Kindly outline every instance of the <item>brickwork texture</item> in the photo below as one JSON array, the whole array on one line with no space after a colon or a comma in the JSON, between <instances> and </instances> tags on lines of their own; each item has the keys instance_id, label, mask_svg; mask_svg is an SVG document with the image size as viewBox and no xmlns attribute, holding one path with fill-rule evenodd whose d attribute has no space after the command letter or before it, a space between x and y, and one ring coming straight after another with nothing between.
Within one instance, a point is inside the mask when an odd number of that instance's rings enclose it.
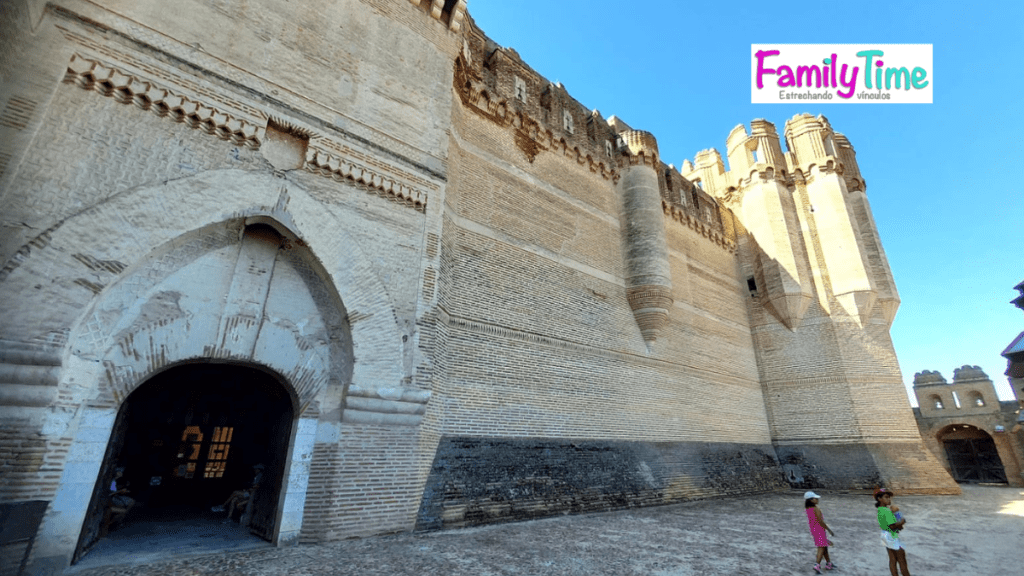
<instances>
[{"instance_id":1,"label":"brickwork texture","mask_svg":"<svg viewBox=\"0 0 1024 576\"><path fill-rule=\"evenodd\" d=\"M704 149L677 171L658 159L656 125L640 130L591 110L487 37L466 15L466 2L387 0L234 3L129 1L11 0L0 8L0 503L47 502L28 562L32 574L60 574L75 556L94 494L117 452L115 416L157 372L185 363L224 362L256 366L275 374L295 404L272 539L278 545L676 502L795 487L849 489L885 484L907 491L952 493L959 489L918 435L888 331L899 301L851 144L822 117L797 115L781 134L765 120L738 127L726 137L727 155Z\"/></svg>"}]
</instances>

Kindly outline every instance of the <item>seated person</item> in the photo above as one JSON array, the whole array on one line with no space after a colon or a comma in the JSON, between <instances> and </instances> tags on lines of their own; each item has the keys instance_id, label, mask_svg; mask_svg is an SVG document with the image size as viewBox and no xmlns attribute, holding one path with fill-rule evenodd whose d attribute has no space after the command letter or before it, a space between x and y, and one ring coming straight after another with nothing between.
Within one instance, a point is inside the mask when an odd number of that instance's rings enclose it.
<instances>
[{"instance_id":1,"label":"seated person","mask_svg":"<svg viewBox=\"0 0 1024 576\"><path fill-rule=\"evenodd\" d=\"M115 472L115 476L110 486L110 492L106 508L104 512L104 518L101 526L100 537L105 536L111 528L123 521L131 509L135 504L135 500L128 495L130 493L128 481L119 482L124 473L124 468L117 468Z\"/></svg>"},{"instance_id":2,"label":"seated person","mask_svg":"<svg viewBox=\"0 0 1024 576\"><path fill-rule=\"evenodd\" d=\"M245 490L237 490L233 491L226 501L221 505L212 507L213 512L227 512L227 519L232 519L236 511L243 512L252 496L253 491L258 488L258 485L254 485L250 488Z\"/></svg>"},{"instance_id":3,"label":"seated person","mask_svg":"<svg viewBox=\"0 0 1024 576\"><path fill-rule=\"evenodd\" d=\"M232 519L236 510L240 515L240 519L244 514L251 500L252 496L259 487L262 476L263 465L259 464L254 467L255 476L251 487L244 490L234 490L222 505L212 507L212 511L217 512L226 512L228 521Z\"/></svg>"}]
</instances>

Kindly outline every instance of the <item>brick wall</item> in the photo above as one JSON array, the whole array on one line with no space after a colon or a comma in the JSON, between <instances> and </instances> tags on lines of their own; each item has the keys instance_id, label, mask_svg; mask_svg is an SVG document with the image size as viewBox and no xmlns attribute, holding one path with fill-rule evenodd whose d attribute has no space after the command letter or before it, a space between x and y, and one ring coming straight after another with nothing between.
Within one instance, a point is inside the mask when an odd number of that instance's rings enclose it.
<instances>
[{"instance_id":1,"label":"brick wall","mask_svg":"<svg viewBox=\"0 0 1024 576\"><path fill-rule=\"evenodd\" d=\"M105 305L110 317L90 323L83 314L130 278L139 291L158 275L185 269L197 229L241 230L245 219L270 219L291 233L321 284L316 302L343 310L355 360L306 402L296 470L309 466L300 539L316 541L394 531L650 504L780 488L785 468L793 486L858 486L903 475L915 486L942 484L930 460L915 457L886 317L881 311L866 320L843 315L827 288L827 269L799 328L783 326L747 288L747 277L765 278L756 242L724 203L659 162L652 165L662 201L672 304L657 340L645 340L627 298L625 212L615 126L536 73L511 50L499 49L468 21L460 33L449 14L438 19L406 0L317 0L298 7L271 1L246 10L190 0L170 14L159 1L119 3L120 15L92 2L53 2L30 34L27 5L16 1L0 6L0 74L21 79L0 89L1 299L20 304L0 309L0 362L16 367L20 387L0 404L0 501L75 497L56 492L68 474L67 453L76 448L77 486L93 483L104 424L79 422L91 407L114 413L123 395L101 383L124 366L105 366L81 351L93 325L113 324L132 300ZM827 234L812 229L793 238L795 270L811 271ZM862 237L872 274L886 274L884 255L871 228ZM149 96L163 90L168 101L193 104L192 116L155 106ZM854 217L866 229L871 223L866 201L859 201ZM60 538L52 537L47 562L61 564ZM525 101L515 100L516 76L526 84ZM824 444L836 438L852 444L836 451ZM799 192L786 207L806 205Z\"/></svg>"}]
</instances>

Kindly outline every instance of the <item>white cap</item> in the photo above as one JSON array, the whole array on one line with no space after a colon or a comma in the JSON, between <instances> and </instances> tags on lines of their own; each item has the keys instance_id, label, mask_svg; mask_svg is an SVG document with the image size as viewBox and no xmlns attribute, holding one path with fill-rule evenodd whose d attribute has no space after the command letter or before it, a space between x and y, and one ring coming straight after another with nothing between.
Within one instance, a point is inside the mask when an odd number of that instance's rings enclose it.
<instances>
[{"instance_id":1,"label":"white cap","mask_svg":"<svg viewBox=\"0 0 1024 576\"><path fill-rule=\"evenodd\" d=\"M807 491L804 495L805 500L808 499L816 498L820 499L821 497L812 491Z\"/></svg>"}]
</instances>

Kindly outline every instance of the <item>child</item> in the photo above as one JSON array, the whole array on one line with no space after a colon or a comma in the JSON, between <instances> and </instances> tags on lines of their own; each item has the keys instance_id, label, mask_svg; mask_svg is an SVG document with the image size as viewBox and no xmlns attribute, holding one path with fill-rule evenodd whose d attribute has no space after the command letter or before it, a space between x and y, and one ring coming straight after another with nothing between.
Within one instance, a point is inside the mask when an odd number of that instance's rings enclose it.
<instances>
[{"instance_id":1,"label":"child","mask_svg":"<svg viewBox=\"0 0 1024 576\"><path fill-rule=\"evenodd\" d=\"M810 490L804 494L805 500L805 508L811 533L814 539L814 543L817 548L816 562L813 567L816 573L820 574L822 569L821 562L823 558L826 562L824 569L831 570L835 568L830 559L828 548L831 543L825 533L826 531L834 537L834 532L828 527L823 519L821 511L817 506L820 496Z\"/></svg>"},{"instance_id":2,"label":"child","mask_svg":"<svg viewBox=\"0 0 1024 576\"><path fill-rule=\"evenodd\" d=\"M906 520L901 517L897 516L898 508L890 503L894 494L891 490L884 488L879 488L873 493L876 501L877 515L883 542L887 549L891 576L898 576L897 569L898 564L903 576L910 576L907 565L905 550L899 538L899 531L903 529Z\"/></svg>"}]
</instances>

